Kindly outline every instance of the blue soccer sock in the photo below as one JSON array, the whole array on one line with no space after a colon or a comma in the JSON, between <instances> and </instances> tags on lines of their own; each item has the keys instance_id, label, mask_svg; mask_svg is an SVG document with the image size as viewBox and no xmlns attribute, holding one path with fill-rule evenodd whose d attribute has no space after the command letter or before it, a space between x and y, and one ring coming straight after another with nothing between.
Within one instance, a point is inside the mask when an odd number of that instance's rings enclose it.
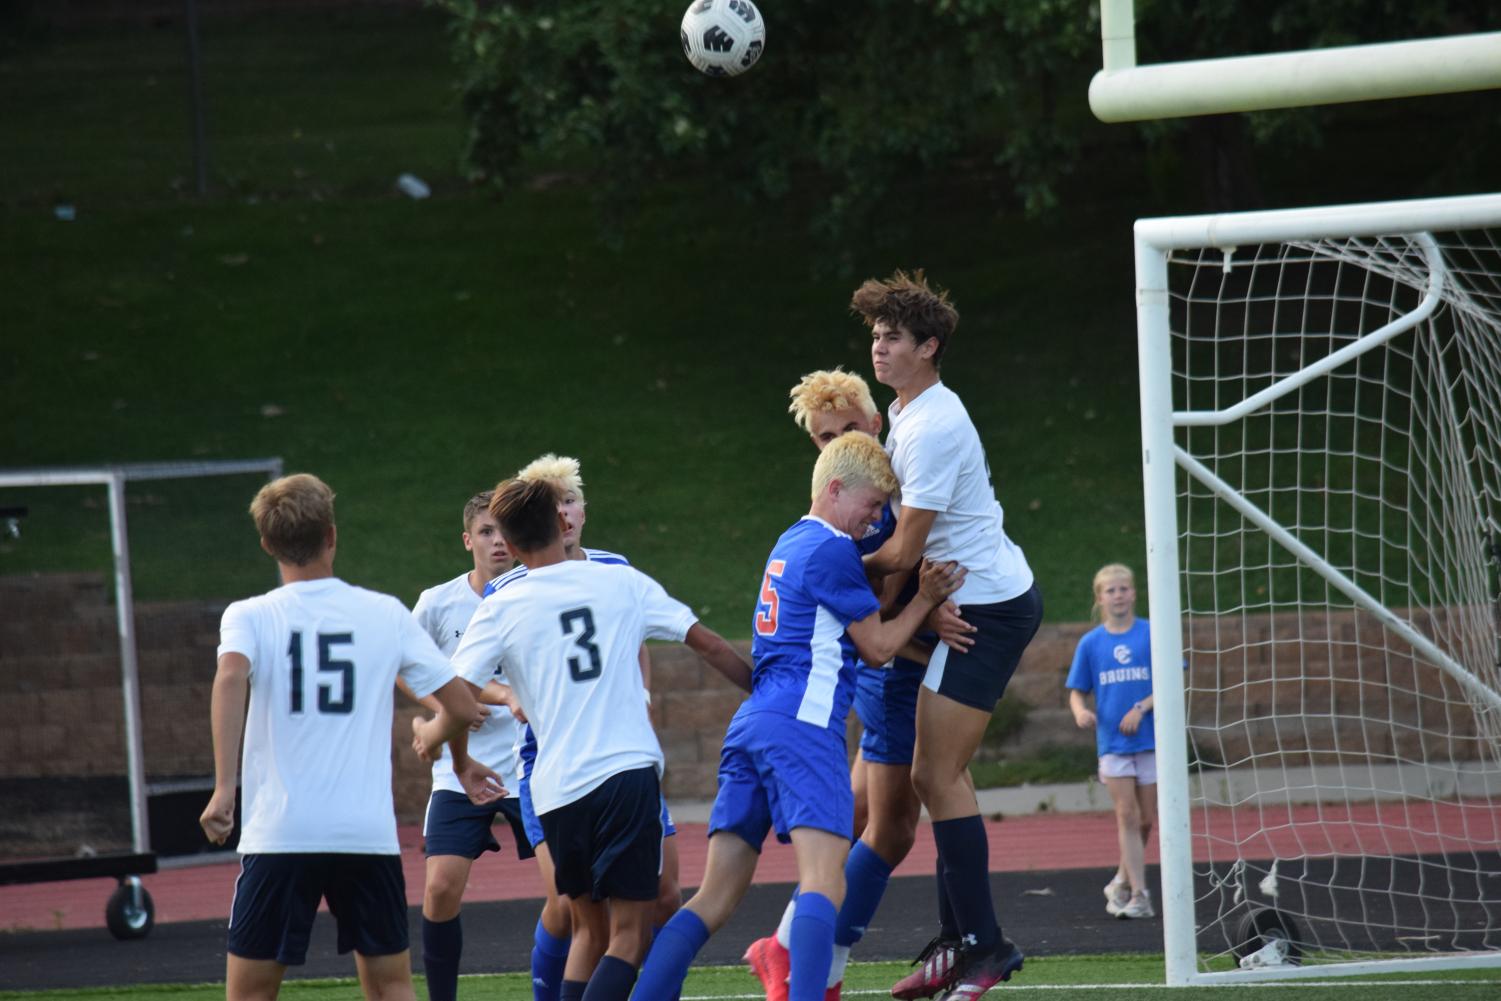
<instances>
[{"instance_id":1,"label":"blue soccer sock","mask_svg":"<svg viewBox=\"0 0 1501 1001\"><path fill-rule=\"evenodd\" d=\"M679 1001L681 993L681 989L673 992L665 1001ZM653 937L652 941L655 942L656 937L660 934L664 926L659 925L653 927Z\"/></svg>"},{"instance_id":2,"label":"blue soccer sock","mask_svg":"<svg viewBox=\"0 0 1501 1001\"><path fill-rule=\"evenodd\" d=\"M592 974L581 1001L628 1001L632 987L637 978L637 969L626 960L606 954L601 959Z\"/></svg>"},{"instance_id":3,"label":"blue soccer sock","mask_svg":"<svg viewBox=\"0 0 1501 1001\"><path fill-rule=\"evenodd\" d=\"M829 899L821 894L805 890L798 895L796 913L792 924L789 990L789 1001L823 1001L834 948L834 937L837 910Z\"/></svg>"},{"instance_id":4,"label":"blue soccer sock","mask_svg":"<svg viewBox=\"0 0 1501 1001\"><path fill-rule=\"evenodd\" d=\"M846 893L836 921L834 941L836 945L849 946L859 941L877 910L884 894L893 868L862 841L856 841L849 854L845 868Z\"/></svg>"},{"instance_id":5,"label":"blue soccer sock","mask_svg":"<svg viewBox=\"0 0 1501 1001\"><path fill-rule=\"evenodd\" d=\"M447 921L435 922L423 916L422 921L422 951L425 977L430 1001L455 1001L457 992L457 979L462 946L462 929L460 915Z\"/></svg>"},{"instance_id":6,"label":"blue soccer sock","mask_svg":"<svg viewBox=\"0 0 1501 1001\"><path fill-rule=\"evenodd\" d=\"M534 948L531 955L531 967L534 1001L560 1001L560 994L570 939L555 937L548 932L539 918L534 933Z\"/></svg>"},{"instance_id":7,"label":"blue soccer sock","mask_svg":"<svg viewBox=\"0 0 1501 1001\"><path fill-rule=\"evenodd\" d=\"M678 910L659 932L647 956L636 985L635 996L644 999L662 999L671 997L680 990L693 959L710 937L710 931L697 914L685 907Z\"/></svg>"},{"instance_id":8,"label":"blue soccer sock","mask_svg":"<svg viewBox=\"0 0 1501 1001\"><path fill-rule=\"evenodd\" d=\"M988 839L982 818L976 814L932 824L936 845L944 868L944 880L957 923L962 944L975 952L983 952L995 945L999 936L990 888L988 868Z\"/></svg>"}]
</instances>

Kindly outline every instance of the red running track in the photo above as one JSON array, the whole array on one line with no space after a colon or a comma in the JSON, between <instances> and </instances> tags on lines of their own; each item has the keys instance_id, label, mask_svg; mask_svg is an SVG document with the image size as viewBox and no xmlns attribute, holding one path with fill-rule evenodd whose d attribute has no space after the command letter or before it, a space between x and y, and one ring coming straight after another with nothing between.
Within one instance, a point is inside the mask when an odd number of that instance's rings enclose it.
<instances>
[{"instance_id":1,"label":"red running track","mask_svg":"<svg viewBox=\"0 0 1501 1001\"><path fill-rule=\"evenodd\" d=\"M1368 854L1403 855L1472 850L1501 850L1501 805L1486 803L1412 805L1389 803L1352 806L1305 805L1215 810L1193 816L1197 856L1213 860L1233 859L1237 843L1244 858L1259 859ZM1044 813L987 820L993 872L1009 872L1112 867L1117 863L1114 815L1107 813ZM104 906L115 881L96 879L0 887L0 931L102 927ZM158 923L226 919L239 866L233 862L166 870L142 879L154 901ZM473 901L538 898L544 895L535 864L517 860L504 825L498 827L505 851L482 858L473 869L465 900ZM676 839L683 887L695 887L702 878L707 846L704 824L684 823ZM399 828L409 904L420 905L424 868L419 827ZM797 881L793 850L770 839L755 877L758 883L789 883ZM922 824L912 853L897 869L895 875L931 874L936 856L930 825ZM1146 853L1149 864L1158 862L1156 837Z\"/></svg>"}]
</instances>

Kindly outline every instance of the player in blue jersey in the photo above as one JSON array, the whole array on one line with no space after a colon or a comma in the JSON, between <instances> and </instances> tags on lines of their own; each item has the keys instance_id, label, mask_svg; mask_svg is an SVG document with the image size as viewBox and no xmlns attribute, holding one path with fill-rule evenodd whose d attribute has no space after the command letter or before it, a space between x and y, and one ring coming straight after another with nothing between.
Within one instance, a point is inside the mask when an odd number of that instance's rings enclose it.
<instances>
[{"instance_id":1,"label":"player in blue jersey","mask_svg":"<svg viewBox=\"0 0 1501 1001\"><path fill-rule=\"evenodd\" d=\"M1154 913L1145 879L1144 848L1156 819L1156 770L1154 730L1150 714L1153 707L1150 636L1147 620L1136 618L1134 576L1127 566L1116 563L1103 566L1093 578L1094 610L1102 622L1080 639L1066 683L1071 709L1079 728L1095 727L1101 781L1109 790L1115 810L1121 858L1117 872L1105 889L1107 913L1123 918L1151 918ZM1094 695L1093 712L1085 701L1088 692Z\"/></svg>"},{"instance_id":2,"label":"player in blue jersey","mask_svg":"<svg viewBox=\"0 0 1501 1001\"><path fill-rule=\"evenodd\" d=\"M532 806L530 779L537 755L537 741L530 725L523 728L518 751L521 771L518 792L525 829L537 857L546 895L534 932L534 947L531 958L534 1001L558 1001L571 933L568 903L557 893L552 852L546 847L542 826ZM564 521L563 545L566 559L629 565L627 558L611 552L583 547L580 542L588 514L578 459L549 453L536 459L518 472L517 480L549 482L557 488L560 497L559 512ZM681 904L676 830L664 800L661 818L664 830L663 856L654 926L664 924ZM486 589L491 594L507 579L526 576L527 568L523 565L496 577ZM644 644L638 654L645 689L650 690L650 656Z\"/></svg>"},{"instance_id":3,"label":"player in blue jersey","mask_svg":"<svg viewBox=\"0 0 1501 1001\"><path fill-rule=\"evenodd\" d=\"M922 559L959 562L969 573L954 599L968 622L977 627L967 650L943 642L934 649L919 692L912 781L931 819L947 901L940 899L940 933L919 970L893 987L893 995L906 1000L948 990L946 997L972 1001L1023 967L1023 952L1002 934L990 890L988 838L968 769L996 706L1042 618L1042 596L1021 548L1008 536L980 437L958 396L941 382L939 364L960 316L944 292L931 289L921 271L910 275L899 271L886 280L867 280L852 295L851 308L871 329L871 359L877 380L897 392L888 412L886 444L900 487L897 524L892 537L864 561L871 574L905 574Z\"/></svg>"},{"instance_id":4,"label":"player in blue jersey","mask_svg":"<svg viewBox=\"0 0 1501 1001\"><path fill-rule=\"evenodd\" d=\"M855 831L858 835L845 866L846 896L836 921L834 954L825 1001L838 1001L850 949L861 937L879 905L892 871L910 853L922 809L910 779L917 695L933 637L925 633L918 636L925 646L920 657L897 656L890 665L857 664L854 708L862 724L860 746L850 774L855 800ZM789 411L820 451L844 432L858 431L878 438L882 419L864 378L837 368L807 373L790 392ZM754 941L743 956L764 987L768 1001L786 1001L791 933L796 906L795 893L773 935ZM890 536L896 521L888 502L880 518L856 544L862 554L875 551ZM943 621L957 629L956 643L968 642L961 637L971 629L948 601L940 610L953 610Z\"/></svg>"},{"instance_id":5,"label":"player in blue jersey","mask_svg":"<svg viewBox=\"0 0 1501 1001\"><path fill-rule=\"evenodd\" d=\"M876 439L855 431L838 438L825 448L814 467L810 513L782 534L767 560L753 623L753 689L729 726L721 756L718 793L711 813L708 858L700 891L661 931L644 965L634 998L656 1001L678 990L695 955L712 932L722 927L743 897L754 874L761 844L770 830L795 847L801 888L792 925L790 995L792 1001L822 1000L833 951L835 917L844 894L844 869L853 823L853 805L844 740L846 715L853 696L856 657L884 665L908 641L930 611L962 583L965 573L953 564L925 566L919 593L896 618L882 622L878 601L867 581L855 543L878 518L895 483L888 459Z\"/></svg>"}]
</instances>

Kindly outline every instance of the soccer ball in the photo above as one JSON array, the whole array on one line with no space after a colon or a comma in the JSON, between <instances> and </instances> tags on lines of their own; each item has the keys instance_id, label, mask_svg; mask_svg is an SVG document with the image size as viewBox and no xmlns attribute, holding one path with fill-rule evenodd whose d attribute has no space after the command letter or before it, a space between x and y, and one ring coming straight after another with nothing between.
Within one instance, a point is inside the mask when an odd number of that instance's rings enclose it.
<instances>
[{"instance_id":1,"label":"soccer ball","mask_svg":"<svg viewBox=\"0 0 1501 1001\"><path fill-rule=\"evenodd\" d=\"M765 23L752 0L694 0L685 11L680 28L681 40L685 54L692 65L706 75L718 77L735 76L751 68L762 54L766 32Z\"/></svg>"}]
</instances>

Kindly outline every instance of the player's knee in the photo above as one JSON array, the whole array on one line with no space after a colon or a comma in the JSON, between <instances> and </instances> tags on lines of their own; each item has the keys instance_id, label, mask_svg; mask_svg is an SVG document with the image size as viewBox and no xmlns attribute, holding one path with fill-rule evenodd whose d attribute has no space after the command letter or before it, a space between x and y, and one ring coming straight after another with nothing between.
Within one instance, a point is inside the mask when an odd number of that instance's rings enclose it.
<instances>
[{"instance_id":1,"label":"player's knee","mask_svg":"<svg viewBox=\"0 0 1501 1001\"><path fill-rule=\"evenodd\" d=\"M1133 802L1122 802L1116 804L1116 814L1118 822L1124 829L1139 829L1142 825L1142 817L1138 806Z\"/></svg>"}]
</instances>

